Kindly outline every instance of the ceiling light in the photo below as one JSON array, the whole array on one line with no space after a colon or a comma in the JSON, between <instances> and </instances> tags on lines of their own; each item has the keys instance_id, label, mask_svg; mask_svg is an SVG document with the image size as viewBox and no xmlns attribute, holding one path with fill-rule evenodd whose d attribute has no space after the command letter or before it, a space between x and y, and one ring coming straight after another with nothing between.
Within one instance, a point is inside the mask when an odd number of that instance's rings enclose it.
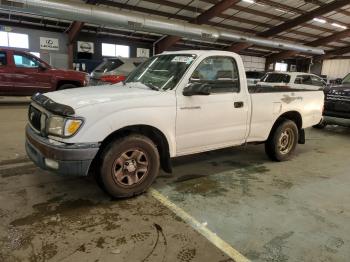
<instances>
[{"instance_id":1,"label":"ceiling light","mask_svg":"<svg viewBox=\"0 0 350 262\"><path fill-rule=\"evenodd\" d=\"M256 2L253 0L241 0L244 2L251 3L252 4Z\"/></svg>"},{"instance_id":2,"label":"ceiling light","mask_svg":"<svg viewBox=\"0 0 350 262\"><path fill-rule=\"evenodd\" d=\"M347 27L346 26L335 23L330 24L335 27L342 28L343 29L347 29Z\"/></svg>"},{"instance_id":3,"label":"ceiling light","mask_svg":"<svg viewBox=\"0 0 350 262\"><path fill-rule=\"evenodd\" d=\"M324 23L322 24L326 23L326 20L318 18L313 18L313 21L319 22L320 23Z\"/></svg>"}]
</instances>

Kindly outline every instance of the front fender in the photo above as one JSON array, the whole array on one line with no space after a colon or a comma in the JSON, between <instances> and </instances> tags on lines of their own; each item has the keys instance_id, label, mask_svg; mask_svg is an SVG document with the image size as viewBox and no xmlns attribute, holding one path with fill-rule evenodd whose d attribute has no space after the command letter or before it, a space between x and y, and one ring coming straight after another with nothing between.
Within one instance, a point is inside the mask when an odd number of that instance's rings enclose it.
<instances>
[{"instance_id":1,"label":"front fender","mask_svg":"<svg viewBox=\"0 0 350 262\"><path fill-rule=\"evenodd\" d=\"M77 135L63 142L72 143L85 143L89 142L100 143L111 134L127 126L144 125L152 126L163 133L168 142L170 157L175 156L176 151L175 134L175 122L176 116L175 111L175 107L154 107L150 108L138 108L126 109L111 113L107 113L105 114L99 110L94 114L90 111L89 117L83 116L85 120L84 126L80 130Z\"/></svg>"}]
</instances>

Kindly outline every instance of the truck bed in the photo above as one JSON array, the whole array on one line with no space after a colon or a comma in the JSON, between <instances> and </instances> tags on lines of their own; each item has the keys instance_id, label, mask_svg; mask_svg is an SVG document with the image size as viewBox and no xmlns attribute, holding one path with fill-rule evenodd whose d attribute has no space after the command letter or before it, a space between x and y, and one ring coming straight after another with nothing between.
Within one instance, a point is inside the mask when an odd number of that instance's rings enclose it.
<instances>
[{"instance_id":1,"label":"truck bed","mask_svg":"<svg viewBox=\"0 0 350 262\"><path fill-rule=\"evenodd\" d=\"M280 88L272 87L251 87L248 88L251 98L251 113L249 133L247 137L247 142L264 141L268 138L271 128L276 119L285 112L294 112L302 116L301 128L306 128L318 124L322 118L322 108L320 108L324 100L324 95L323 91L319 91L295 89L291 89L287 87Z\"/></svg>"}]
</instances>

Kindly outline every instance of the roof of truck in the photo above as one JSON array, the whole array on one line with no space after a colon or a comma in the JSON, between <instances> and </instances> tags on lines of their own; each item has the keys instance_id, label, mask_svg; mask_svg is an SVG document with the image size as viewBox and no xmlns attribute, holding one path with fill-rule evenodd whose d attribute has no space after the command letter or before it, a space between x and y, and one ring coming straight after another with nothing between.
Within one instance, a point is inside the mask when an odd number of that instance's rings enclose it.
<instances>
[{"instance_id":1,"label":"roof of truck","mask_svg":"<svg viewBox=\"0 0 350 262\"><path fill-rule=\"evenodd\" d=\"M209 50L184 50L180 51L166 51L160 54L192 54L199 55L211 53L213 54L217 54L230 55L235 54L237 53L227 51Z\"/></svg>"},{"instance_id":2,"label":"roof of truck","mask_svg":"<svg viewBox=\"0 0 350 262\"><path fill-rule=\"evenodd\" d=\"M297 75L313 75L318 76L312 73L300 72L288 72L276 71L272 71L270 72L265 72L268 74L287 74L292 76Z\"/></svg>"}]
</instances>

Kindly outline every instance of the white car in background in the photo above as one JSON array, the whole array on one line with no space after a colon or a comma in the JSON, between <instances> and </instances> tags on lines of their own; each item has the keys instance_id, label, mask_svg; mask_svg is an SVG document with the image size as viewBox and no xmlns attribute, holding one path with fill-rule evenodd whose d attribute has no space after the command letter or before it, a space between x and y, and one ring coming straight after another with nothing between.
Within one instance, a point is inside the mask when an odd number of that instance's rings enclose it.
<instances>
[{"instance_id":1,"label":"white car in background","mask_svg":"<svg viewBox=\"0 0 350 262\"><path fill-rule=\"evenodd\" d=\"M256 84L259 86L271 86L288 87L292 89L313 90L322 90L326 87L327 83L320 77L314 74L299 72L269 72Z\"/></svg>"}]
</instances>

